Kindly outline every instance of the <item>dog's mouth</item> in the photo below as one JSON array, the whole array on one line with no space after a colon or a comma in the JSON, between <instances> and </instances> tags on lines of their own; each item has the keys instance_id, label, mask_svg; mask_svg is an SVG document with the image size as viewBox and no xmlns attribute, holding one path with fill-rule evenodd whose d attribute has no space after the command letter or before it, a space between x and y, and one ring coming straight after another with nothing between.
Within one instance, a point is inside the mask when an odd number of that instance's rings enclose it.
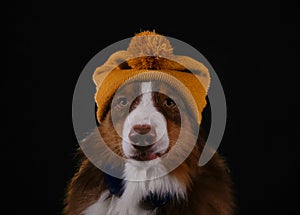
<instances>
[{"instance_id":1,"label":"dog's mouth","mask_svg":"<svg viewBox=\"0 0 300 215\"><path fill-rule=\"evenodd\" d=\"M156 159L160 157L161 157L167 153L168 152L153 153L155 152L143 152L137 151L134 155L129 158L139 161L148 161Z\"/></svg>"},{"instance_id":2,"label":"dog's mouth","mask_svg":"<svg viewBox=\"0 0 300 215\"><path fill-rule=\"evenodd\" d=\"M144 146L138 145L132 145L133 149L133 155L129 158L139 161L146 161L153 160L166 154L168 150L158 151L156 147L157 147L157 143L152 143L154 144Z\"/></svg>"}]
</instances>

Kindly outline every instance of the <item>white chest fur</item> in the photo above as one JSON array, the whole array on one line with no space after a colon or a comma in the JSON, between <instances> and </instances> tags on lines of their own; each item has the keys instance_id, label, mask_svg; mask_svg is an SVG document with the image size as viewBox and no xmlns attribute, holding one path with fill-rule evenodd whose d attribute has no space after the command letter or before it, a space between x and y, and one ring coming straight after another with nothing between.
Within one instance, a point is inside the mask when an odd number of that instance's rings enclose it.
<instances>
[{"instance_id":1,"label":"white chest fur","mask_svg":"<svg viewBox=\"0 0 300 215\"><path fill-rule=\"evenodd\" d=\"M124 178L126 179L125 187L124 192L120 198L114 196L107 198L109 195L109 191L105 191L101 196L98 201L86 209L83 213L85 215L134 215L138 214L143 215L150 215L155 214L156 210L144 210L141 208L139 206L140 201L144 198L151 192L159 194L170 193L173 199L174 198L182 199L186 197L186 186L180 182L174 177L167 175L157 178L155 177L162 175L165 171L164 166L160 164L159 159L156 159L155 164L148 162L149 163L137 161L128 160L125 166ZM126 180L129 179L135 178L135 181ZM146 181L145 178L151 179Z\"/></svg>"}]
</instances>

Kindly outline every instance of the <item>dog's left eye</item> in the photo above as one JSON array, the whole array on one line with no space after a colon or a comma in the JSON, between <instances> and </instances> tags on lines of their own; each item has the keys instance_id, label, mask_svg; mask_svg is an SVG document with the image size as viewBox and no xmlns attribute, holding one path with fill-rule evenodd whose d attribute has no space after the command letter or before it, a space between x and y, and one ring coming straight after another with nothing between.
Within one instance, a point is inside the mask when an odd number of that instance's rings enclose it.
<instances>
[{"instance_id":1,"label":"dog's left eye","mask_svg":"<svg viewBox=\"0 0 300 215\"><path fill-rule=\"evenodd\" d=\"M170 98L166 98L164 102L164 105L169 108L175 108L176 106L175 102Z\"/></svg>"},{"instance_id":2,"label":"dog's left eye","mask_svg":"<svg viewBox=\"0 0 300 215\"><path fill-rule=\"evenodd\" d=\"M129 103L130 102L126 99L128 98L122 97L118 99L117 102L117 107L120 108L127 106Z\"/></svg>"}]
</instances>

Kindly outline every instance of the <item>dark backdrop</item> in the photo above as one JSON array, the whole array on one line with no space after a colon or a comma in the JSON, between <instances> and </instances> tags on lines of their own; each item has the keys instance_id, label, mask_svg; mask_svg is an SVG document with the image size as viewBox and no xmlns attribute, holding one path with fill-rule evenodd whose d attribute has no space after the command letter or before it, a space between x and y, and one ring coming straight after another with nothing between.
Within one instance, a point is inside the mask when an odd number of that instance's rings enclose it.
<instances>
[{"instance_id":1,"label":"dark backdrop","mask_svg":"<svg viewBox=\"0 0 300 215\"><path fill-rule=\"evenodd\" d=\"M296 66L299 50L296 43L299 38L297 31L296 5L286 7L275 2L266 6L254 3L234 5L202 2L194 3L186 1L173 2L171 7L168 3L147 1L98 4L84 3L79 3L14 3L6 8L9 37L4 41L8 48L7 70L2 71L1 85L3 116L1 121L4 128L1 155L2 172L1 177L4 202L1 203L1 210L9 209L11 214L18 214L28 212L32 214L60 214L64 192L67 182L73 175L76 163L73 155L77 144L72 125L71 111L73 91L78 77L86 64L96 53L114 42L130 37L141 30L155 30L159 33L179 39L198 49L208 60L214 68L222 83L227 100L228 118L226 130L219 151L228 161L234 179L238 211L240 215L261 214L292 214L300 204L292 194L297 194L299 163L299 127L297 115L299 95L296 75L299 70Z\"/></svg>"}]
</instances>

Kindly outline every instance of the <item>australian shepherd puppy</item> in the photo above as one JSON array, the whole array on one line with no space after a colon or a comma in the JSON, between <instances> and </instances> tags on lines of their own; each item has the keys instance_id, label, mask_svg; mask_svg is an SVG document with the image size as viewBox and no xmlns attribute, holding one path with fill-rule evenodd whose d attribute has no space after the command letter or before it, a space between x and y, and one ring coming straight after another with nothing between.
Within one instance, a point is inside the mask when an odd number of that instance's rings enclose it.
<instances>
[{"instance_id":1,"label":"australian shepherd puppy","mask_svg":"<svg viewBox=\"0 0 300 215\"><path fill-rule=\"evenodd\" d=\"M198 164L199 158L204 146L204 138L201 136L202 132L195 132L195 127L199 126L190 111L186 111L185 117L180 116L179 105L185 109L189 109L188 104L180 94L175 93L173 88L162 83L149 81L143 81L123 85L111 101L98 128L87 137L82 144L92 144L99 141L99 134L112 152L124 159L125 163L123 173L123 177L119 179L109 175L98 168L80 151L81 159L79 169L69 184L65 201L66 205L64 211L65 215L103 215L110 214L114 215L137 214L171 214L229 215L233 213L233 204L230 175L224 161L217 152L206 165L200 167ZM168 167L175 163L192 143L192 150L184 160L174 169ZM177 142L180 133L184 133L184 141ZM107 163L114 162L111 158L105 158ZM170 153L173 149L177 153ZM172 99L167 95L173 95ZM139 96L134 96L138 92ZM99 159L103 159L99 154Z\"/></svg>"}]
</instances>

